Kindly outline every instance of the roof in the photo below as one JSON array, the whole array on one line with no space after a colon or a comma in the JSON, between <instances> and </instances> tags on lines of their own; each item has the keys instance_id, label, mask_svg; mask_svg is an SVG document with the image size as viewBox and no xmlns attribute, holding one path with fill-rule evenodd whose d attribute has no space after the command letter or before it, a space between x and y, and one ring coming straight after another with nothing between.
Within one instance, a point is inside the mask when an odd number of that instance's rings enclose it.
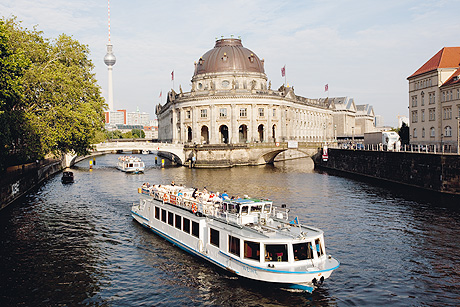
<instances>
[{"instance_id":1,"label":"roof","mask_svg":"<svg viewBox=\"0 0 460 307\"><path fill-rule=\"evenodd\" d=\"M194 76L207 73L236 72L254 72L264 74L264 63L260 60L256 54L242 45L241 39L229 38L217 40L214 48L205 53L197 62Z\"/></svg>"},{"instance_id":2,"label":"roof","mask_svg":"<svg viewBox=\"0 0 460 307\"><path fill-rule=\"evenodd\" d=\"M408 79L424 73L429 72L435 70L439 68L458 68L460 65L460 47L444 47L415 72L406 79Z\"/></svg>"},{"instance_id":3,"label":"roof","mask_svg":"<svg viewBox=\"0 0 460 307\"><path fill-rule=\"evenodd\" d=\"M460 68L458 68L449 78L441 87L447 86L449 85L460 84Z\"/></svg>"}]
</instances>

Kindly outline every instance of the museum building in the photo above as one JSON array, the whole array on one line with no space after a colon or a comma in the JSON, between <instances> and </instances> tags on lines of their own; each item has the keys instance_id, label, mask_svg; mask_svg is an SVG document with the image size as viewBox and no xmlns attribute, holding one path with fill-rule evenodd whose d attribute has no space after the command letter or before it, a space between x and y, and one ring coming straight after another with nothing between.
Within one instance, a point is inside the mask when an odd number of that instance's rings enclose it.
<instances>
[{"instance_id":1,"label":"museum building","mask_svg":"<svg viewBox=\"0 0 460 307\"><path fill-rule=\"evenodd\" d=\"M333 115L333 104L327 100L311 99L295 95L293 87L283 85L276 90L272 89L264 68L264 62L253 52L242 45L241 39L231 38L224 38L216 41L214 48L208 51L195 62L195 68L190 92L183 92L181 87L179 94L172 90L168 93L166 104L156 106L159 129L159 140L168 142L190 144L231 144L257 142L275 142L291 140L302 142L319 142L334 140Z\"/></svg>"}]
</instances>

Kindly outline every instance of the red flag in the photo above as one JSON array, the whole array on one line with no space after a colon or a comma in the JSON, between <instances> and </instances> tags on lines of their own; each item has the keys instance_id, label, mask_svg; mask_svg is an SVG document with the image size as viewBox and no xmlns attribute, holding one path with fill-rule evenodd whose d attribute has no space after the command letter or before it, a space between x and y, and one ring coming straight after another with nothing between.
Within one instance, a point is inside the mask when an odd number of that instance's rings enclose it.
<instances>
[{"instance_id":1,"label":"red flag","mask_svg":"<svg viewBox=\"0 0 460 307\"><path fill-rule=\"evenodd\" d=\"M326 84L325 87L325 91L328 91L328 84Z\"/></svg>"},{"instance_id":2,"label":"red flag","mask_svg":"<svg viewBox=\"0 0 460 307\"><path fill-rule=\"evenodd\" d=\"M174 79L174 69L171 73L172 82Z\"/></svg>"},{"instance_id":3,"label":"red flag","mask_svg":"<svg viewBox=\"0 0 460 307\"><path fill-rule=\"evenodd\" d=\"M282 69L281 67L281 71L282 77L285 77L285 65Z\"/></svg>"},{"instance_id":4,"label":"red flag","mask_svg":"<svg viewBox=\"0 0 460 307\"><path fill-rule=\"evenodd\" d=\"M162 91L160 91L159 97L160 99L162 95Z\"/></svg>"}]
</instances>

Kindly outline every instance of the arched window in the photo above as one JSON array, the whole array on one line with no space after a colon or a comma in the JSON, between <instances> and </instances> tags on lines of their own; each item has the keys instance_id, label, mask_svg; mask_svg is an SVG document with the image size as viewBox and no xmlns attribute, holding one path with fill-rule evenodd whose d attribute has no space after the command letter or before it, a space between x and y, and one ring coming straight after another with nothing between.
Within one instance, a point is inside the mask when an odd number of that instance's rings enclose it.
<instances>
[{"instance_id":1,"label":"arched window","mask_svg":"<svg viewBox=\"0 0 460 307\"><path fill-rule=\"evenodd\" d=\"M228 127L225 125L223 125L219 127L219 129L220 139L221 143L228 144L229 142L229 137L228 139L229 134Z\"/></svg>"},{"instance_id":2,"label":"arched window","mask_svg":"<svg viewBox=\"0 0 460 307\"><path fill-rule=\"evenodd\" d=\"M192 129L193 128L189 127L187 129L187 142L192 142Z\"/></svg>"},{"instance_id":3,"label":"arched window","mask_svg":"<svg viewBox=\"0 0 460 307\"><path fill-rule=\"evenodd\" d=\"M436 128L432 127L430 129L430 137L435 137L435 129Z\"/></svg>"},{"instance_id":4,"label":"arched window","mask_svg":"<svg viewBox=\"0 0 460 307\"><path fill-rule=\"evenodd\" d=\"M447 137L451 137L452 135L452 128L450 126L446 126L445 129L444 135Z\"/></svg>"},{"instance_id":5,"label":"arched window","mask_svg":"<svg viewBox=\"0 0 460 307\"><path fill-rule=\"evenodd\" d=\"M201 131L201 143L204 144L208 144L209 142L209 131L207 126L202 126Z\"/></svg>"},{"instance_id":6,"label":"arched window","mask_svg":"<svg viewBox=\"0 0 460 307\"><path fill-rule=\"evenodd\" d=\"M239 142L242 143L246 143L248 139L247 138L247 134L248 130L246 125L244 124L239 127Z\"/></svg>"},{"instance_id":7,"label":"arched window","mask_svg":"<svg viewBox=\"0 0 460 307\"><path fill-rule=\"evenodd\" d=\"M417 130L415 127L413 130L413 138L417 138Z\"/></svg>"},{"instance_id":8,"label":"arched window","mask_svg":"<svg viewBox=\"0 0 460 307\"><path fill-rule=\"evenodd\" d=\"M264 125L262 124L261 123L258 127L258 129L259 141L262 142L264 141Z\"/></svg>"}]
</instances>

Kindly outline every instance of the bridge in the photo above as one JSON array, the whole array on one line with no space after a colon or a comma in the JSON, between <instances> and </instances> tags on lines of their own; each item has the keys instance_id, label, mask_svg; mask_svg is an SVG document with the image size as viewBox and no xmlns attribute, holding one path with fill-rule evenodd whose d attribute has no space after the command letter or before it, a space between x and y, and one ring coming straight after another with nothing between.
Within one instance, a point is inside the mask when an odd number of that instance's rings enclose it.
<instances>
[{"instance_id":1,"label":"bridge","mask_svg":"<svg viewBox=\"0 0 460 307\"><path fill-rule=\"evenodd\" d=\"M163 143L159 143L136 141L121 141L117 142L107 142L96 144L94 148L94 152L104 152L129 151L136 150L140 151L144 150L148 150L152 152L163 153L168 153L174 156L174 161L180 164L184 164L186 160L185 155L184 149L184 145L180 144Z\"/></svg>"},{"instance_id":2,"label":"bridge","mask_svg":"<svg viewBox=\"0 0 460 307\"><path fill-rule=\"evenodd\" d=\"M273 163L277 155L290 149L294 150L298 153L298 157L311 157L316 153L321 145L320 143L294 142L260 143L234 144L216 144L190 145L152 142L136 140L131 141L114 141L101 143L94 145L93 153L108 153L124 151L138 151L147 150L166 157L171 160L181 165L187 165L202 168L229 167L240 165L260 165ZM68 167L84 157L78 158L74 155L69 154L66 158L65 163Z\"/></svg>"}]
</instances>

